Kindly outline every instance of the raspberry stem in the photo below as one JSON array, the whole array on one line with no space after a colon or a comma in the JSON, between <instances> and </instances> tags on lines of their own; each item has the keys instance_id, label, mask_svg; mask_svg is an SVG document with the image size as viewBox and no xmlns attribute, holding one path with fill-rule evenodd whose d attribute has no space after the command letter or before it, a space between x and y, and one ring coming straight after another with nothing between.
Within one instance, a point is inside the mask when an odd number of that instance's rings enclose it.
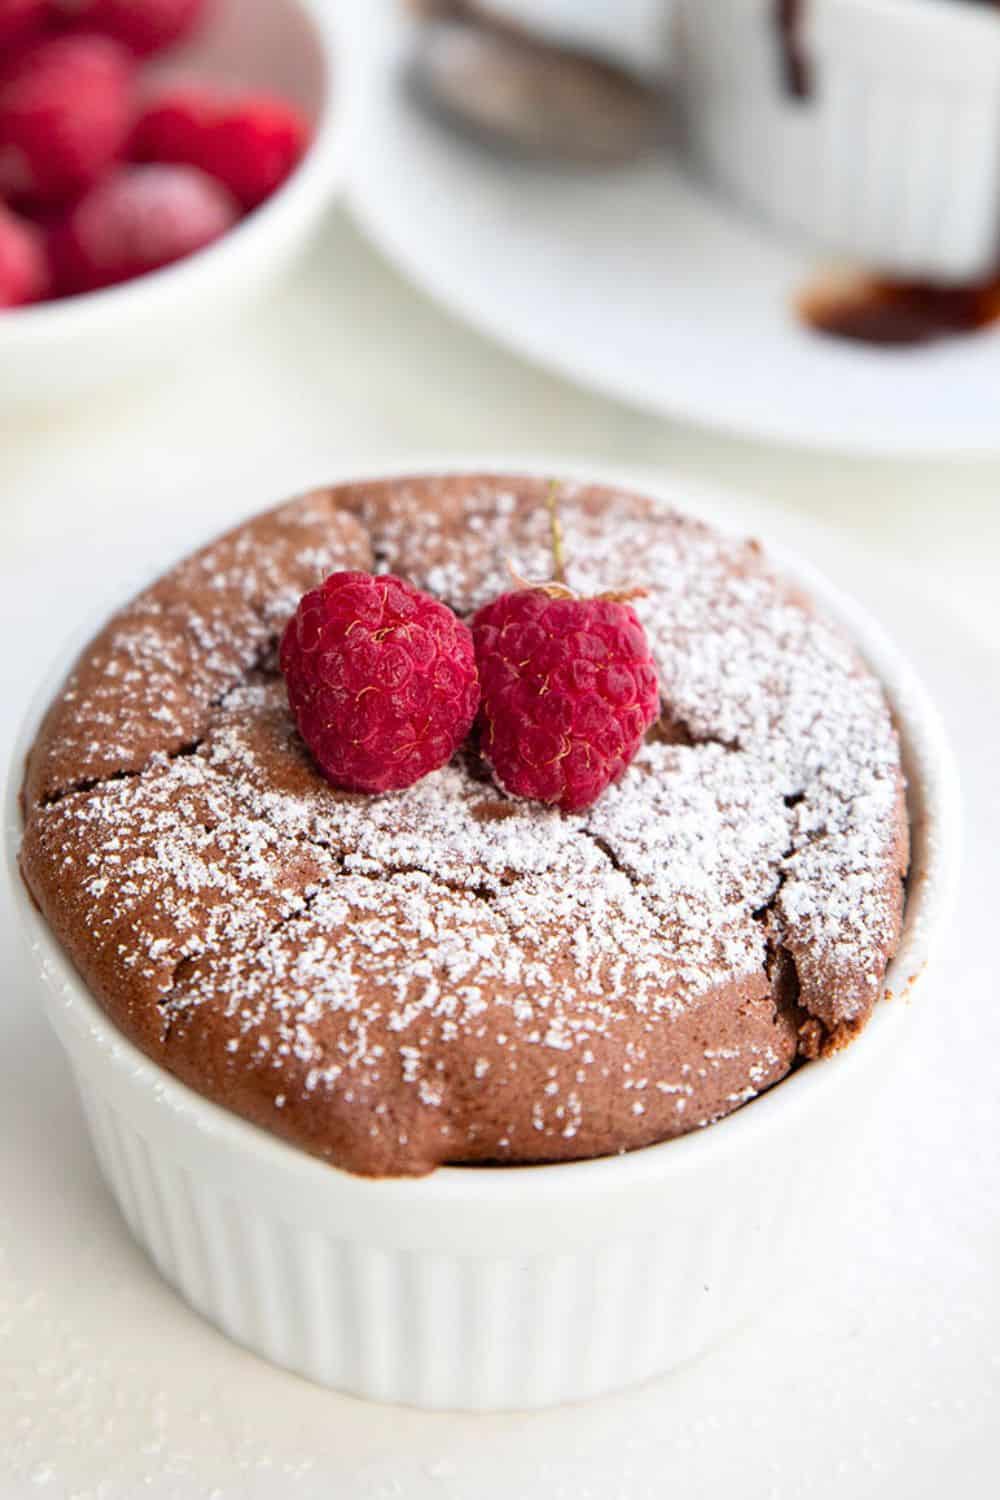
<instances>
[{"instance_id":1,"label":"raspberry stem","mask_svg":"<svg viewBox=\"0 0 1000 1500\"><path fill-rule=\"evenodd\" d=\"M564 537L558 505L559 482L551 479L546 496L546 506L549 516L551 547L554 566L552 578L545 582L535 583L523 577L517 570L511 560L507 559L507 567L515 588L541 591L551 598L566 598L575 599L579 596L566 584L566 563ZM626 587L600 593L596 598L615 603L626 603L648 596L645 587Z\"/></svg>"},{"instance_id":2,"label":"raspberry stem","mask_svg":"<svg viewBox=\"0 0 1000 1500\"><path fill-rule=\"evenodd\" d=\"M564 541L562 526L558 508L558 482L554 480L550 482L546 503L549 515L551 543L554 565L554 580L560 583L565 583L566 575Z\"/></svg>"}]
</instances>

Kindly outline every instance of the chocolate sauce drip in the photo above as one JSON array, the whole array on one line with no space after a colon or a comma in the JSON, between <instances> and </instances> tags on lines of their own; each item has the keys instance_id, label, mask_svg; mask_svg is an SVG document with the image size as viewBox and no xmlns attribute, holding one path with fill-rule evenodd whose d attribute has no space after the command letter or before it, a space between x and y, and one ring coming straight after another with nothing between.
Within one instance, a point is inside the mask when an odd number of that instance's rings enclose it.
<instances>
[{"instance_id":1,"label":"chocolate sauce drip","mask_svg":"<svg viewBox=\"0 0 1000 1500\"><path fill-rule=\"evenodd\" d=\"M813 91L812 69L806 52L802 34L802 25L804 17L804 0L775 0L775 20L781 51L782 80L785 90L791 97L802 100L808 99Z\"/></svg>"},{"instance_id":2,"label":"chocolate sauce drip","mask_svg":"<svg viewBox=\"0 0 1000 1500\"><path fill-rule=\"evenodd\" d=\"M818 332L845 340L883 346L917 346L974 333L1000 320L1000 277L975 284L947 287L916 281L895 281L863 277L835 286L818 284L798 298L798 311L804 322Z\"/></svg>"}]
</instances>

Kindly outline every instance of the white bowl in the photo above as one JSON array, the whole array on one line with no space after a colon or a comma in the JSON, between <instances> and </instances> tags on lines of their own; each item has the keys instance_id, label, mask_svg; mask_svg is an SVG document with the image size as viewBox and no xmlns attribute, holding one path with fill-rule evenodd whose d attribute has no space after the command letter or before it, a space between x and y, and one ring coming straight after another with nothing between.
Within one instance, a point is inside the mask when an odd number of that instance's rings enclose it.
<instances>
[{"instance_id":1,"label":"white bowl","mask_svg":"<svg viewBox=\"0 0 1000 1500\"><path fill-rule=\"evenodd\" d=\"M707 176L740 201L786 229L798 232L875 270L895 275L961 281L994 274L1000 261L1000 17L989 7L949 0L802 0L802 41L815 83L809 98L795 98L782 86L775 0L680 0L678 83L691 151Z\"/></svg>"},{"instance_id":2,"label":"white bowl","mask_svg":"<svg viewBox=\"0 0 1000 1500\"><path fill-rule=\"evenodd\" d=\"M214 245L170 267L121 286L65 300L0 313L0 402L53 400L82 393L138 371L198 356L221 326L240 312L284 269L317 222L344 173L351 115L351 71L344 63L336 6L313 0L215 0L205 29L185 48L169 54L144 76L206 78L272 90L301 107L314 122L314 138L299 168L267 202Z\"/></svg>"},{"instance_id":3,"label":"white bowl","mask_svg":"<svg viewBox=\"0 0 1000 1500\"><path fill-rule=\"evenodd\" d=\"M699 1353L813 1265L814 1236L835 1218L854 1149L866 1140L868 1108L908 1036L916 988L954 900L959 818L956 773L937 714L912 671L870 618L812 571L770 551L850 631L886 688L899 726L909 791L913 857L902 943L888 973L887 991L861 1038L832 1059L806 1065L746 1108L699 1133L616 1158L539 1167L444 1168L423 1179L366 1180L325 1165L192 1092L128 1043L96 1004L27 894L16 867L21 828L17 797L24 757L48 703L77 652L66 654L27 717L7 788L7 843L18 921L30 949L30 980L71 1062L99 1162L134 1237L188 1302L237 1342L310 1379L360 1396L433 1408L525 1408L588 1397L662 1372Z\"/></svg>"}]
</instances>

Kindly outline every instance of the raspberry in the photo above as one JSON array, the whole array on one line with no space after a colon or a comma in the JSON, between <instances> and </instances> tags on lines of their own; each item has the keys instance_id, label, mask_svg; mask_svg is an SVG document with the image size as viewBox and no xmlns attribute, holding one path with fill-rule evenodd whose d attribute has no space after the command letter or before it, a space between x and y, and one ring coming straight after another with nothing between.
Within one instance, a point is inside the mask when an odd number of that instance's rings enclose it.
<instances>
[{"instance_id":1,"label":"raspberry","mask_svg":"<svg viewBox=\"0 0 1000 1500\"><path fill-rule=\"evenodd\" d=\"M48 269L42 235L34 226L16 217L0 204L0 309L15 307L38 300L44 296L48 287Z\"/></svg>"},{"instance_id":2,"label":"raspberry","mask_svg":"<svg viewBox=\"0 0 1000 1500\"><path fill-rule=\"evenodd\" d=\"M282 636L280 660L296 725L325 777L338 788L373 793L402 789L446 763L465 738L475 717L480 695L470 630L444 605L395 576L340 571L303 597Z\"/></svg>"},{"instance_id":3,"label":"raspberry","mask_svg":"<svg viewBox=\"0 0 1000 1500\"><path fill-rule=\"evenodd\" d=\"M206 9L206 0L53 0L55 11L73 23L112 37L138 55L145 55L171 45L191 33L199 23Z\"/></svg>"},{"instance_id":4,"label":"raspberry","mask_svg":"<svg viewBox=\"0 0 1000 1500\"><path fill-rule=\"evenodd\" d=\"M223 186L190 167L121 167L88 192L53 231L49 245L57 290L62 294L72 294L105 288L161 268L202 249L223 235L237 221L238 209Z\"/></svg>"},{"instance_id":5,"label":"raspberry","mask_svg":"<svg viewBox=\"0 0 1000 1500\"><path fill-rule=\"evenodd\" d=\"M70 199L97 180L126 144L131 122L133 66L127 52L108 38L74 35L49 38L18 52L0 70L0 195L49 203Z\"/></svg>"},{"instance_id":6,"label":"raspberry","mask_svg":"<svg viewBox=\"0 0 1000 1500\"><path fill-rule=\"evenodd\" d=\"M555 805L570 813L590 806L627 768L659 711L657 676L644 631L632 607L612 597L581 599L558 585L522 588L503 594L477 612L471 624L482 691L481 751L499 785L511 795Z\"/></svg>"},{"instance_id":7,"label":"raspberry","mask_svg":"<svg viewBox=\"0 0 1000 1500\"><path fill-rule=\"evenodd\" d=\"M0 50L22 44L40 30L45 17L46 7L46 0L0 0Z\"/></svg>"},{"instance_id":8,"label":"raspberry","mask_svg":"<svg viewBox=\"0 0 1000 1500\"><path fill-rule=\"evenodd\" d=\"M310 127L302 114L284 100L261 94L224 95L200 88L188 87L165 93L150 105L139 119L133 137L132 153L137 160L181 163L196 166L221 180L248 211L258 206L284 182L301 159L310 141Z\"/></svg>"}]
</instances>

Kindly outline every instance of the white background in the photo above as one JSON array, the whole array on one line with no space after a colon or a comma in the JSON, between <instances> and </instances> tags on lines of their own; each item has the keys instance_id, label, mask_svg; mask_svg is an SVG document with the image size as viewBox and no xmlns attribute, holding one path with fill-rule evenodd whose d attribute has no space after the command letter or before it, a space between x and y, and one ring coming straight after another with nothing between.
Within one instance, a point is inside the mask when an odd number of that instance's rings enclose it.
<instances>
[{"instance_id":1,"label":"white background","mask_svg":"<svg viewBox=\"0 0 1000 1500\"><path fill-rule=\"evenodd\" d=\"M962 910L934 984L924 988L914 1045L884 1087L869 1151L822 1264L806 1267L782 1304L698 1363L644 1389L588 1406L528 1417L456 1418L369 1407L310 1387L233 1348L179 1303L137 1253L98 1180L65 1068L40 1020L23 1001L9 926L2 933L0 1140L0 1495L6 1500L43 1495L89 1500L285 1499L598 1500L831 1497L996 1496L1000 1481L992 1437L1000 1415L1000 1061L1000 1009L995 967L1000 647L1000 462L873 462L791 452L707 435L620 407L529 368L448 319L400 281L337 211L296 278L213 354L155 384L111 393L63 412L0 418L0 617L3 623L0 723L4 755L30 688L73 630L230 520L333 473L473 454L648 471L684 490L698 481L735 490L729 514L804 551L873 606L916 659L940 699L964 766L968 843Z\"/></svg>"}]
</instances>

